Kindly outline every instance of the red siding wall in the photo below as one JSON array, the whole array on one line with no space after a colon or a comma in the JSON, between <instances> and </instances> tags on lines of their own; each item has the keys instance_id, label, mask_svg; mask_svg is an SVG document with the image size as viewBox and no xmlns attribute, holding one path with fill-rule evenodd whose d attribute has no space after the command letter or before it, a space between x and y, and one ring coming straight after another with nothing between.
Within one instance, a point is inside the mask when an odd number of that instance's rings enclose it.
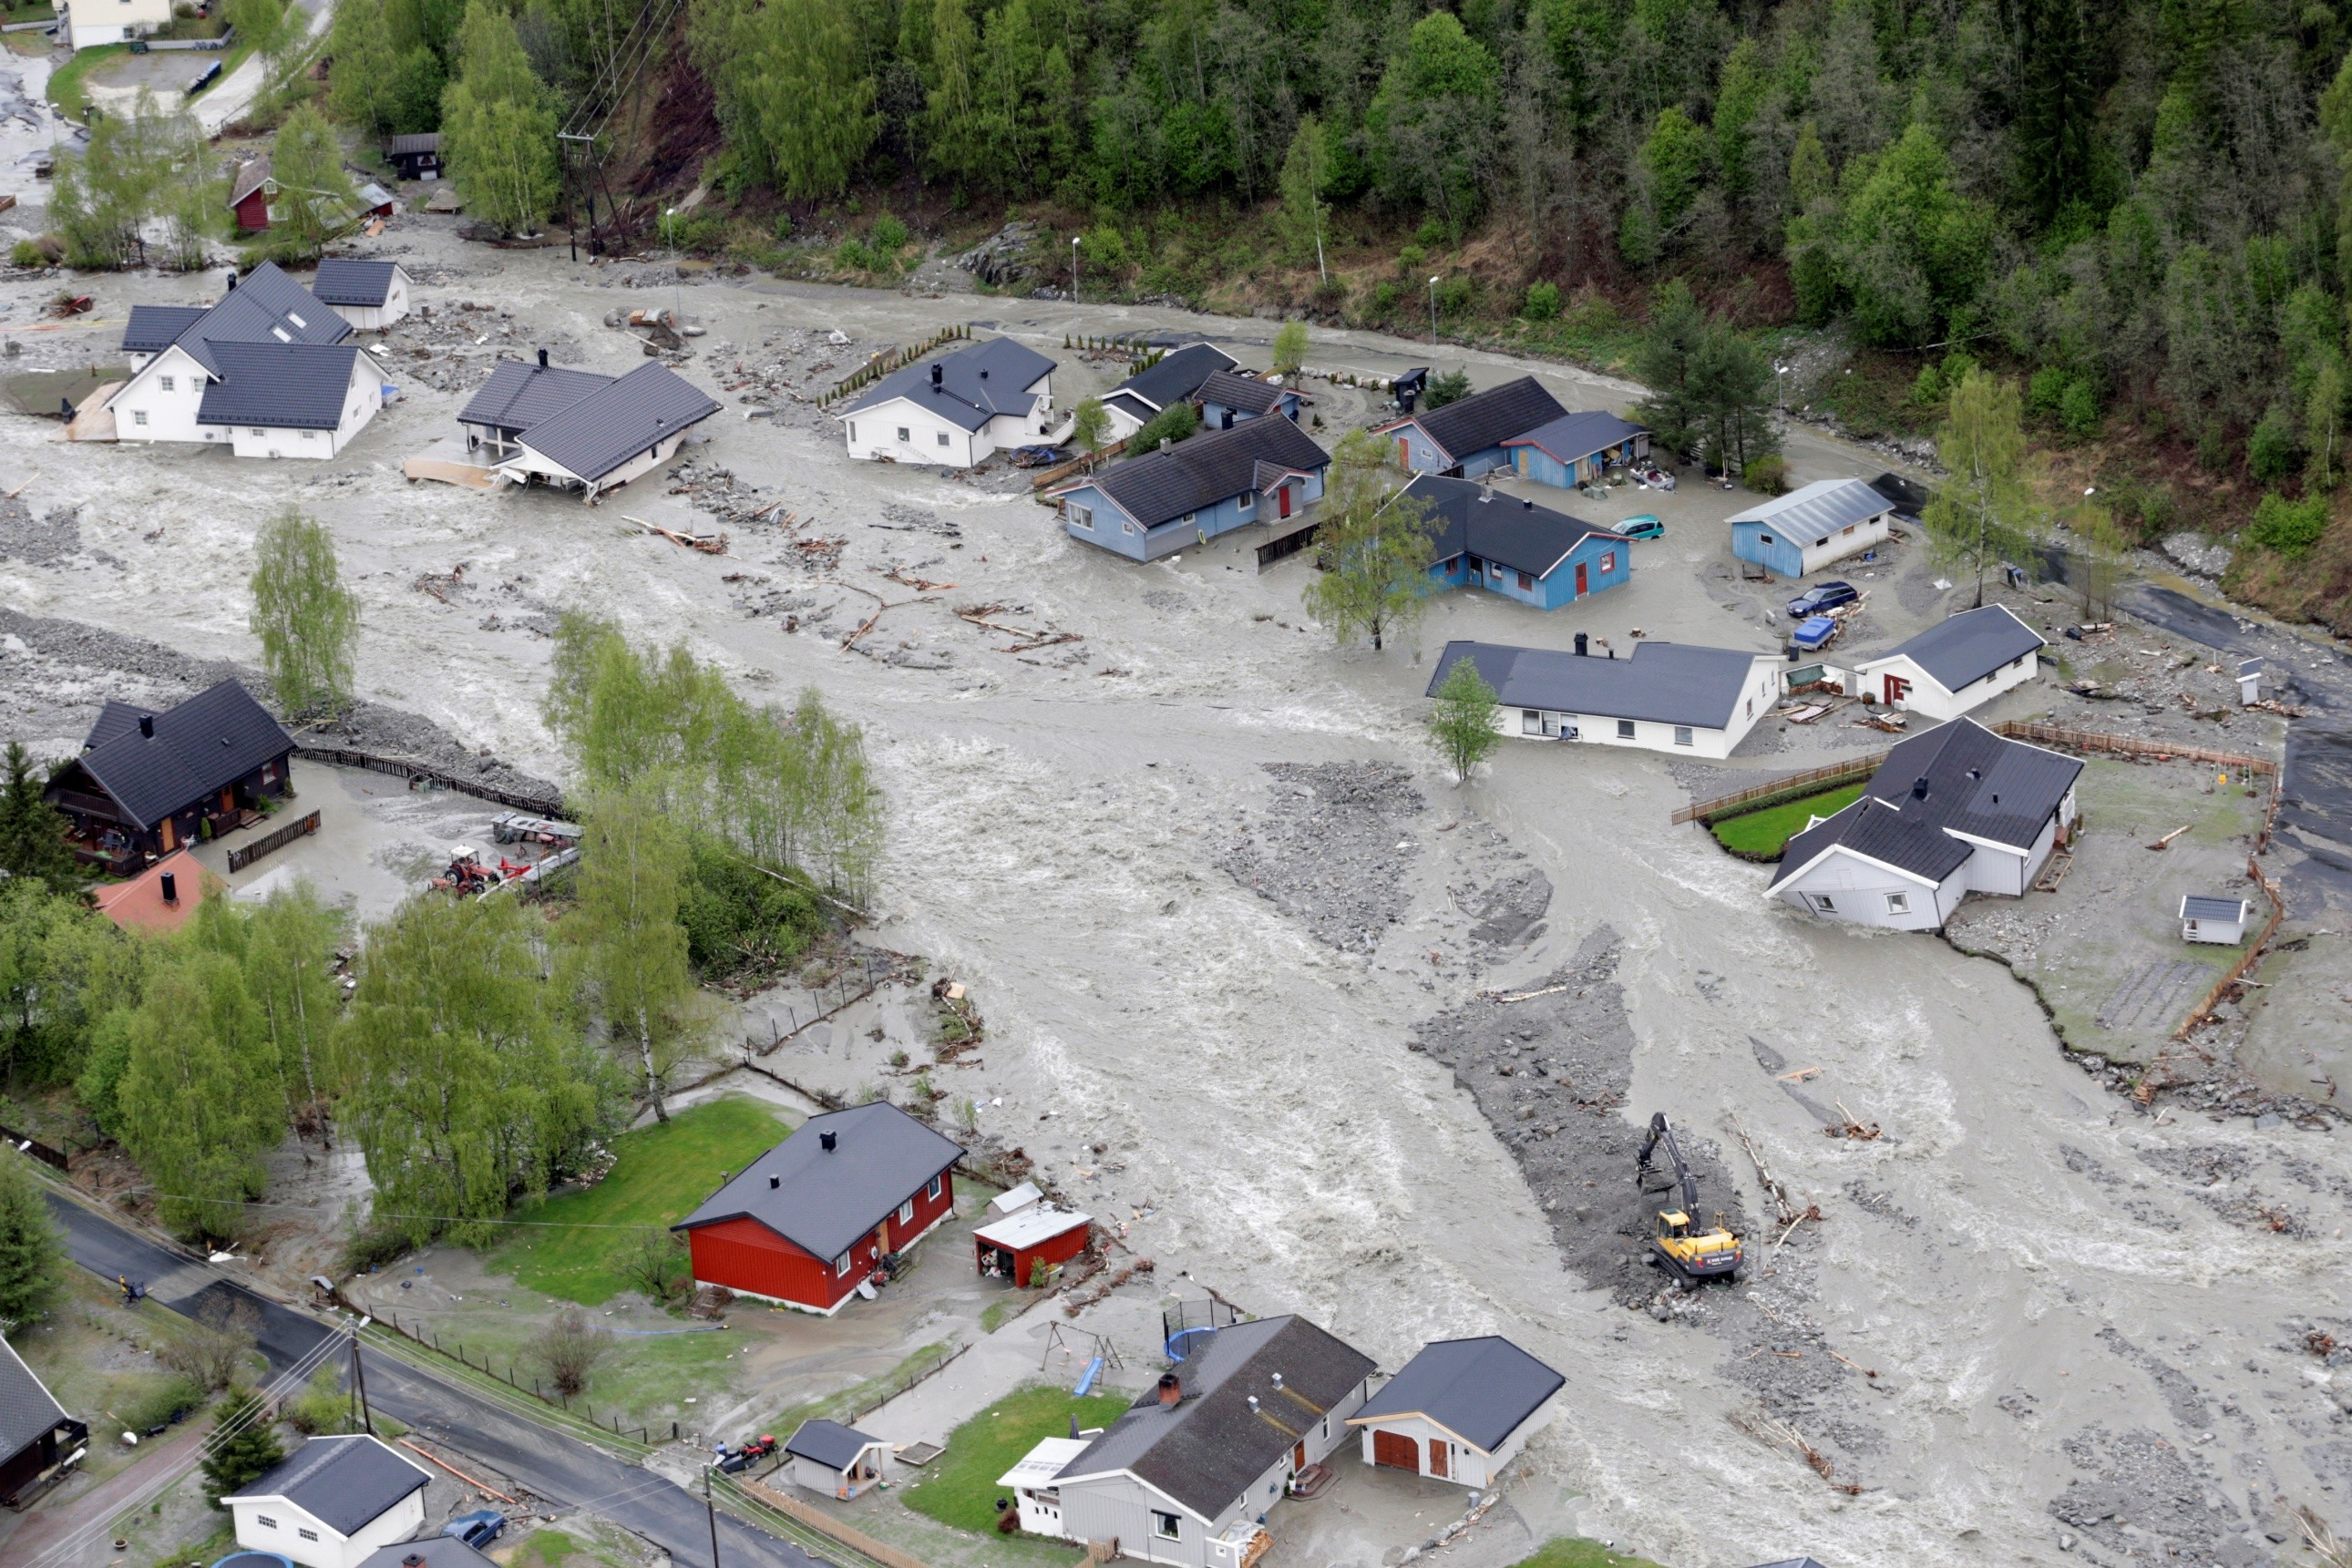
<instances>
[{"instance_id":1,"label":"red siding wall","mask_svg":"<svg viewBox=\"0 0 2352 1568\"><path fill-rule=\"evenodd\" d=\"M242 229L254 232L263 231L269 227L267 196L263 191L257 189L250 193L233 210L237 225Z\"/></svg>"},{"instance_id":2,"label":"red siding wall","mask_svg":"<svg viewBox=\"0 0 2352 1568\"><path fill-rule=\"evenodd\" d=\"M894 1210L886 1224L891 1248L896 1249L927 1230L943 1215L951 1212L953 1205L952 1172L941 1174L940 1193L938 1198L928 1198L921 1188L913 1194L914 1214L910 1222L901 1226L898 1218L898 1211Z\"/></svg>"},{"instance_id":3,"label":"red siding wall","mask_svg":"<svg viewBox=\"0 0 2352 1568\"><path fill-rule=\"evenodd\" d=\"M1083 1252L1088 1238L1089 1226L1080 1225L1063 1234L1015 1253L1015 1282L1023 1288L1028 1288L1032 1283L1033 1272L1038 1265L1065 1262Z\"/></svg>"},{"instance_id":4,"label":"red siding wall","mask_svg":"<svg viewBox=\"0 0 2352 1568\"><path fill-rule=\"evenodd\" d=\"M927 1198L919 1188L913 1196L915 1213L912 1222L901 1227L895 1209L884 1225L852 1248L852 1265L846 1275L836 1271L832 1260L819 1260L753 1218L742 1218L698 1228L688 1233L694 1280L824 1311L832 1309L871 1274L882 1253L920 1234L953 1206L952 1176L945 1175L939 1198Z\"/></svg>"}]
</instances>

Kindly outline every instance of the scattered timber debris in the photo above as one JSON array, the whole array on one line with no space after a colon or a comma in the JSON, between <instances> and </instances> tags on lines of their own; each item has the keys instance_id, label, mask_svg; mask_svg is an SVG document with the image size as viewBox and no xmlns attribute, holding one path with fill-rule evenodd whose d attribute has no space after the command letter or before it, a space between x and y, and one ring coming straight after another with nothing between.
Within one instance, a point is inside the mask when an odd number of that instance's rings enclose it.
<instances>
[{"instance_id":1,"label":"scattered timber debris","mask_svg":"<svg viewBox=\"0 0 2352 1568\"><path fill-rule=\"evenodd\" d=\"M2168 849L2170 843L2189 831L2189 825L2184 824L2147 844L2147 848L2152 851L2164 851Z\"/></svg>"},{"instance_id":2,"label":"scattered timber debris","mask_svg":"<svg viewBox=\"0 0 2352 1568\"><path fill-rule=\"evenodd\" d=\"M1027 629L998 622L993 617L1005 613L1022 613L1021 610L1001 603L958 606L953 613L969 623L1013 638L1013 644L994 651L1019 655L1044 648L1084 640L1079 633Z\"/></svg>"},{"instance_id":3,"label":"scattered timber debris","mask_svg":"<svg viewBox=\"0 0 2352 1568\"><path fill-rule=\"evenodd\" d=\"M1864 1490L1857 1483L1837 1481L1833 1465L1829 1457L1808 1442L1795 1426L1758 1413L1735 1410L1727 1417L1735 1427L1770 1448L1784 1448L1793 1450L1811 1469L1836 1490L1853 1496L1860 1496Z\"/></svg>"},{"instance_id":4,"label":"scattered timber debris","mask_svg":"<svg viewBox=\"0 0 2352 1568\"><path fill-rule=\"evenodd\" d=\"M664 538L676 544L710 555L724 555L728 553L729 537L723 533L713 535L695 535L670 528L624 513L624 520L635 525L650 534Z\"/></svg>"},{"instance_id":5,"label":"scattered timber debris","mask_svg":"<svg viewBox=\"0 0 2352 1568\"><path fill-rule=\"evenodd\" d=\"M1833 1099L1833 1103L1843 1118L1843 1124L1825 1127L1824 1132L1828 1136L1856 1141L1877 1141L1885 1136L1877 1123L1862 1124L1840 1100Z\"/></svg>"},{"instance_id":6,"label":"scattered timber debris","mask_svg":"<svg viewBox=\"0 0 2352 1568\"><path fill-rule=\"evenodd\" d=\"M465 568L462 562L445 574L428 573L420 574L412 585L418 591L428 594L445 605L450 603L450 595L466 587L463 577Z\"/></svg>"}]
</instances>

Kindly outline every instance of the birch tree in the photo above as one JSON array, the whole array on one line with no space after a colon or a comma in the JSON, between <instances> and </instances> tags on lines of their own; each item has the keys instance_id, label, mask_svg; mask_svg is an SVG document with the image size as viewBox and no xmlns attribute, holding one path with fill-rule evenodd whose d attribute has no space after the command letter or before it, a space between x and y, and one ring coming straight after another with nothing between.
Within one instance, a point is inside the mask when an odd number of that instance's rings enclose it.
<instances>
[{"instance_id":1,"label":"birch tree","mask_svg":"<svg viewBox=\"0 0 2352 1568\"><path fill-rule=\"evenodd\" d=\"M647 787L595 796L586 812L576 909L563 923L563 934L573 943L577 974L585 1004L602 1021L615 1049L635 1058L642 1093L661 1123L668 1120L666 1101L669 1074L705 1030L707 1018L688 960L688 938L680 918L683 872L688 863L686 835L672 824Z\"/></svg>"},{"instance_id":2,"label":"birch tree","mask_svg":"<svg viewBox=\"0 0 2352 1568\"><path fill-rule=\"evenodd\" d=\"M560 188L555 146L557 120L545 88L533 70L509 16L483 0L470 0L458 35L458 77L443 92L443 144L451 176L473 214L509 234L536 230L552 209Z\"/></svg>"},{"instance_id":3,"label":"birch tree","mask_svg":"<svg viewBox=\"0 0 2352 1568\"><path fill-rule=\"evenodd\" d=\"M1427 572L1433 561L1436 520L1420 500L1388 488L1389 452L1381 439L1362 429L1346 435L1334 453L1316 542L1322 569L1307 585L1303 598L1308 612L1329 629L1341 646L1362 637L1379 653L1388 637L1416 623L1435 584Z\"/></svg>"},{"instance_id":4,"label":"birch tree","mask_svg":"<svg viewBox=\"0 0 2352 1568\"><path fill-rule=\"evenodd\" d=\"M249 583L252 599L248 627L261 643L263 664L281 708L290 718L316 712L331 716L350 703L360 612L357 596L341 585L332 535L320 523L289 507L265 523L256 541L257 565Z\"/></svg>"},{"instance_id":5,"label":"birch tree","mask_svg":"<svg viewBox=\"0 0 2352 1568\"><path fill-rule=\"evenodd\" d=\"M1972 367L1948 395L1946 422L1938 436L1938 457L1948 473L1920 516L1939 560L1974 571L1977 580L1976 604L1983 604L1984 574L1989 568L2030 550L2036 508L2023 473L2025 448L2019 391L2013 383Z\"/></svg>"}]
</instances>

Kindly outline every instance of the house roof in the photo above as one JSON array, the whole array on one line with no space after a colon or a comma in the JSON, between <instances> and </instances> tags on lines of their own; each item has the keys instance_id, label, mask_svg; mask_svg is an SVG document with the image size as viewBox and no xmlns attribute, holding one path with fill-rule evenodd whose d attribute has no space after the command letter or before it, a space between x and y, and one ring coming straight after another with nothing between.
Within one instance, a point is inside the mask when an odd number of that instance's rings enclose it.
<instances>
[{"instance_id":1,"label":"house roof","mask_svg":"<svg viewBox=\"0 0 2352 1568\"><path fill-rule=\"evenodd\" d=\"M1563 1375L1499 1335L1429 1343L1349 1419L1350 1426L1411 1415L1422 1416L1485 1452L1493 1453L1566 1382Z\"/></svg>"},{"instance_id":2,"label":"house roof","mask_svg":"<svg viewBox=\"0 0 2352 1568\"><path fill-rule=\"evenodd\" d=\"M1118 410L1140 423L1149 423L1155 412L1151 407L1131 393L1115 392L1104 396L1101 400L1106 408Z\"/></svg>"},{"instance_id":3,"label":"house roof","mask_svg":"<svg viewBox=\"0 0 2352 1568\"><path fill-rule=\"evenodd\" d=\"M1822 542L1847 527L1894 510L1894 504L1864 480L1851 478L1820 480L1727 518L1730 524L1755 523L1769 524L1791 541L1805 546Z\"/></svg>"},{"instance_id":4,"label":"house roof","mask_svg":"<svg viewBox=\"0 0 2352 1568\"><path fill-rule=\"evenodd\" d=\"M93 902L100 912L122 929L158 932L173 930L185 923L209 894L217 890L217 883L187 850L178 849L129 881L100 885L93 893ZM173 873L175 902L168 904L163 900L161 879L165 873Z\"/></svg>"},{"instance_id":5,"label":"house roof","mask_svg":"<svg viewBox=\"0 0 2352 1568\"><path fill-rule=\"evenodd\" d=\"M412 1556L421 1558L425 1568L485 1568L494 1561L462 1541L447 1536L436 1536L384 1546L361 1561L358 1568L403 1568ZM223 1562L214 1568L230 1568L230 1564Z\"/></svg>"},{"instance_id":6,"label":"house roof","mask_svg":"<svg viewBox=\"0 0 2352 1568\"><path fill-rule=\"evenodd\" d=\"M843 418L902 398L966 431L978 431L991 418L1004 414L1027 415L1034 403L1029 389L1054 369L1054 361L1008 338L997 338L892 372L836 414ZM934 367L940 372L939 383L931 382Z\"/></svg>"},{"instance_id":7,"label":"house roof","mask_svg":"<svg viewBox=\"0 0 2352 1568\"><path fill-rule=\"evenodd\" d=\"M429 1481L425 1470L369 1435L311 1437L286 1461L223 1502L247 1500L281 1499L347 1538L352 1535Z\"/></svg>"},{"instance_id":8,"label":"house roof","mask_svg":"<svg viewBox=\"0 0 2352 1568\"><path fill-rule=\"evenodd\" d=\"M292 738L235 679L221 682L169 710L152 714L118 703L108 703L74 765L84 770L142 829L238 779L295 747ZM136 724L141 717L152 717L153 736L141 736Z\"/></svg>"},{"instance_id":9,"label":"house roof","mask_svg":"<svg viewBox=\"0 0 2352 1568\"><path fill-rule=\"evenodd\" d=\"M236 171L227 204L233 209L270 179L272 163L269 154L262 153L249 158L241 163Z\"/></svg>"},{"instance_id":10,"label":"house roof","mask_svg":"<svg viewBox=\"0 0 2352 1568\"><path fill-rule=\"evenodd\" d=\"M1017 1252L1092 1223L1088 1215L1059 1209L1043 1205L1034 1205L973 1230L978 1240Z\"/></svg>"},{"instance_id":11,"label":"house roof","mask_svg":"<svg viewBox=\"0 0 2352 1568\"><path fill-rule=\"evenodd\" d=\"M333 430L341 424L360 349L354 344L236 342L211 342L212 369L220 379L206 382L198 408L198 423L206 424Z\"/></svg>"},{"instance_id":12,"label":"house roof","mask_svg":"<svg viewBox=\"0 0 2352 1568\"><path fill-rule=\"evenodd\" d=\"M1570 464L1647 433L1646 428L1632 423L1608 412L1571 412L1505 442L1506 445L1528 444L1538 448L1565 464Z\"/></svg>"},{"instance_id":13,"label":"house roof","mask_svg":"<svg viewBox=\"0 0 2352 1568\"><path fill-rule=\"evenodd\" d=\"M460 423L519 433L542 423L591 393L611 384L614 378L590 371L538 364L530 361L500 361L458 416Z\"/></svg>"},{"instance_id":14,"label":"house roof","mask_svg":"<svg viewBox=\"0 0 2352 1568\"><path fill-rule=\"evenodd\" d=\"M121 346L127 352L159 352L178 340L188 328L206 314L205 307L137 305L131 306Z\"/></svg>"},{"instance_id":15,"label":"house roof","mask_svg":"<svg viewBox=\"0 0 2352 1568\"><path fill-rule=\"evenodd\" d=\"M1439 562L1467 553L1539 578L1548 575L1588 536L1622 541L1625 537L1522 498L1502 496L1475 482L1424 474L1418 476L1398 494L1420 498L1442 522L1433 558Z\"/></svg>"},{"instance_id":16,"label":"house roof","mask_svg":"<svg viewBox=\"0 0 2352 1568\"><path fill-rule=\"evenodd\" d=\"M2179 918L2186 920L2225 922L2243 922L2249 910L2249 902L2242 899L2231 899L2208 895L2187 894L2182 897Z\"/></svg>"},{"instance_id":17,"label":"house roof","mask_svg":"<svg viewBox=\"0 0 2352 1568\"><path fill-rule=\"evenodd\" d=\"M1502 706L1709 728L1727 728L1748 685L1758 653L1654 641L1639 642L1629 658L1620 660L1553 650L1458 641L1446 644L1429 685L1428 695L1434 696L1456 659L1471 656Z\"/></svg>"},{"instance_id":18,"label":"house roof","mask_svg":"<svg viewBox=\"0 0 2352 1568\"><path fill-rule=\"evenodd\" d=\"M648 361L520 433L520 444L583 480L593 481L719 411L716 400L658 361Z\"/></svg>"},{"instance_id":19,"label":"house roof","mask_svg":"<svg viewBox=\"0 0 2352 1568\"><path fill-rule=\"evenodd\" d=\"M397 262L345 258L325 258L320 261L310 291L329 305L379 308L385 304L396 274L401 270Z\"/></svg>"},{"instance_id":20,"label":"house roof","mask_svg":"<svg viewBox=\"0 0 2352 1568\"><path fill-rule=\"evenodd\" d=\"M1330 458L1312 438L1288 419L1255 419L1227 429L1202 433L1169 447L1122 461L1082 482L1102 492L1139 526L1150 528L1257 488L1260 463L1274 465L1279 475L1320 471Z\"/></svg>"},{"instance_id":21,"label":"house roof","mask_svg":"<svg viewBox=\"0 0 2352 1568\"><path fill-rule=\"evenodd\" d=\"M2047 644L2046 641L2004 605L1990 605L1955 614L1885 653L1859 662L1864 669L1898 658L1907 658L1948 692L1955 692Z\"/></svg>"},{"instance_id":22,"label":"house roof","mask_svg":"<svg viewBox=\"0 0 2352 1568\"><path fill-rule=\"evenodd\" d=\"M1773 1563L1757 1565L1757 1568L1823 1568L1823 1565L1809 1556L1804 1556L1800 1558L1781 1560Z\"/></svg>"},{"instance_id":23,"label":"house roof","mask_svg":"<svg viewBox=\"0 0 2352 1568\"><path fill-rule=\"evenodd\" d=\"M440 149L440 132L398 134L386 138L384 144L385 152L392 156L411 155L426 152L437 152Z\"/></svg>"},{"instance_id":24,"label":"house roof","mask_svg":"<svg viewBox=\"0 0 2352 1568\"><path fill-rule=\"evenodd\" d=\"M814 1116L712 1195L673 1229L689 1229L738 1218L751 1218L821 1260L833 1260L872 1231L907 1199L962 1156L962 1148L887 1102L877 1102ZM836 1146L829 1152L822 1147L821 1134L835 1134Z\"/></svg>"},{"instance_id":25,"label":"house roof","mask_svg":"<svg viewBox=\"0 0 2352 1568\"><path fill-rule=\"evenodd\" d=\"M1972 854L1971 838L2022 851L2032 846L2084 768L2076 759L1997 735L1964 717L1898 742L1867 784L1862 799L1790 840L1771 887L1776 890L1832 849L1841 847L1938 883Z\"/></svg>"},{"instance_id":26,"label":"house roof","mask_svg":"<svg viewBox=\"0 0 2352 1568\"><path fill-rule=\"evenodd\" d=\"M1090 1446L1091 1439L1085 1437L1048 1437L1041 1440L1010 1470L997 1479L998 1486L1039 1487L1049 1485L1066 1465Z\"/></svg>"},{"instance_id":27,"label":"house roof","mask_svg":"<svg viewBox=\"0 0 2352 1568\"><path fill-rule=\"evenodd\" d=\"M1194 343L1171 350L1148 368L1134 374L1112 389L1105 400L1127 394L1153 413L1195 395L1213 373L1238 369L1238 360L1208 343Z\"/></svg>"},{"instance_id":28,"label":"house roof","mask_svg":"<svg viewBox=\"0 0 2352 1568\"><path fill-rule=\"evenodd\" d=\"M865 1449L883 1441L833 1420L818 1418L803 1421L786 1441L783 1448L788 1454L810 1458L836 1470L846 1470Z\"/></svg>"},{"instance_id":29,"label":"house roof","mask_svg":"<svg viewBox=\"0 0 2352 1568\"><path fill-rule=\"evenodd\" d=\"M121 343L126 351L156 352L174 342L184 350L215 379L228 374L219 355L221 346L243 343L278 348L342 343L353 335L350 324L331 308L272 263L263 263L208 308L134 307ZM159 339L163 329L175 319L180 329L167 342Z\"/></svg>"},{"instance_id":30,"label":"house roof","mask_svg":"<svg viewBox=\"0 0 2352 1568\"><path fill-rule=\"evenodd\" d=\"M1271 383L1257 377L1238 374L1232 371L1221 370L1211 372L1199 386L1196 395L1204 403L1213 402L1239 411L1264 415L1274 413L1281 407L1286 397L1295 394L1295 389Z\"/></svg>"},{"instance_id":31,"label":"house roof","mask_svg":"<svg viewBox=\"0 0 2352 1568\"><path fill-rule=\"evenodd\" d=\"M5 1462L69 1418L64 1409L13 1348L0 1340L0 1462Z\"/></svg>"},{"instance_id":32,"label":"house roof","mask_svg":"<svg viewBox=\"0 0 2352 1568\"><path fill-rule=\"evenodd\" d=\"M1433 410L1423 410L1381 428L1390 431L1407 423L1415 424L1447 455L1457 461L1486 448L1496 446L1562 417L1567 411L1532 377L1525 377Z\"/></svg>"},{"instance_id":33,"label":"house roof","mask_svg":"<svg viewBox=\"0 0 2352 1568\"><path fill-rule=\"evenodd\" d=\"M1059 1473L1057 1480L1127 1471L1204 1519L1214 1519L1375 1369L1372 1360L1302 1317L1286 1315L1219 1328L1173 1368L1183 1396L1174 1406L1161 1405L1156 1389L1150 1389Z\"/></svg>"}]
</instances>

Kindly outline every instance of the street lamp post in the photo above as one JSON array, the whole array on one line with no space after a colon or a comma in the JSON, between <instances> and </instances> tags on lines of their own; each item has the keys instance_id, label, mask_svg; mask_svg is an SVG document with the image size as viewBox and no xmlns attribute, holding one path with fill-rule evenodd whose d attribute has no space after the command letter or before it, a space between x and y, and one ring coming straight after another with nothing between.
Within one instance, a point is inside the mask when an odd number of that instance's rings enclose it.
<instances>
[{"instance_id":1,"label":"street lamp post","mask_svg":"<svg viewBox=\"0 0 2352 1568\"><path fill-rule=\"evenodd\" d=\"M1436 345L1438 335L1438 311L1435 290L1440 279L1433 276L1429 281L1432 324L1432 340L1433 346Z\"/></svg>"},{"instance_id":2,"label":"street lamp post","mask_svg":"<svg viewBox=\"0 0 2352 1568\"><path fill-rule=\"evenodd\" d=\"M1082 236L1074 235L1071 240L1072 251L1072 299L1075 304L1079 299L1079 248Z\"/></svg>"},{"instance_id":3,"label":"street lamp post","mask_svg":"<svg viewBox=\"0 0 2352 1568\"><path fill-rule=\"evenodd\" d=\"M672 205L665 210L665 227L668 230L667 238L673 264L673 327L683 327L682 300L682 276L678 267L676 219L678 209Z\"/></svg>"},{"instance_id":4,"label":"street lamp post","mask_svg":"<svg viewBox=\"0 0 2352 1568\"><path fill-rule=\"evenodd\" d=\"M1788 367L1776 363L1774 367L1776 381L1776 402L1781 413L1786 413L1785 393L1782 388L1782 381Z\"/></svg>"}]
</instances>

